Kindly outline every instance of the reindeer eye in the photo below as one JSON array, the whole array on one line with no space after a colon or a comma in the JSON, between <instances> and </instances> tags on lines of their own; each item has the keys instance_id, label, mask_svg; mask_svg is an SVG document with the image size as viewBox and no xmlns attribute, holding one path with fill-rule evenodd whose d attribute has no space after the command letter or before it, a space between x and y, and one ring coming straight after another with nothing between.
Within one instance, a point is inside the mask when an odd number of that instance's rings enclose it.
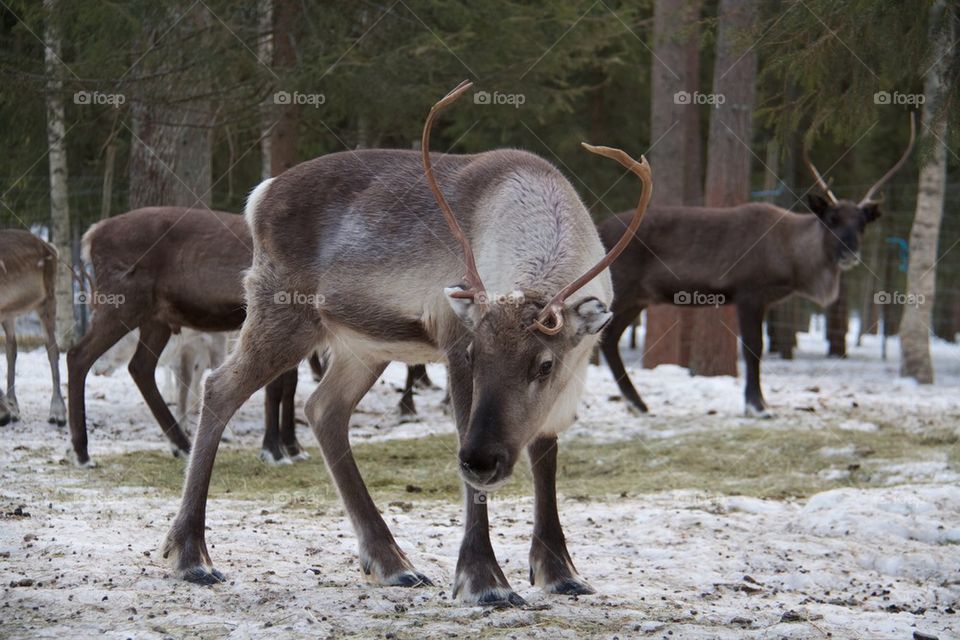
<instances>
[{"instance_id":1,"label":"reindeer eye","mask_svg":"<svg viewBox=\"0 0 960 640\"><path fill-rule=\"evenodd\" d=\"M540 364L539 368L537 373L538 377L543 378L547 376L552 372L553 366L553 361L547 360Z\"/></svg>"}]
</instances>

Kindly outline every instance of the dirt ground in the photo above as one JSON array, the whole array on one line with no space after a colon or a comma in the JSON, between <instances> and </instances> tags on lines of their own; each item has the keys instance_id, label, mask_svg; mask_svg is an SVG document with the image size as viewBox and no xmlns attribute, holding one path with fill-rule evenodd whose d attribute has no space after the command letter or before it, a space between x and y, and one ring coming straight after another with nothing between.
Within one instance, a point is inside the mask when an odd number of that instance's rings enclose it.
<instances>
[{"instance_id":1,"label":"dirt ground","mask_svg":"<svg viewBox=\"0 0 960 640\"><path fill-rule=\"evenodd\" d=\"M491 499L493 544L511 584L530 604L518 610L488 610L451 601L450 590L460 536L461 506L449 493L431 494L429 484L453 466L415 459L404 464L426 469L417 487L380 469L383 487L371 487L398 541L417 567L438 586L411 590L364 585L356 557L356 540L318 459L261 473L257 458L263 398L252 398L231 425L220 464L250 468L209 501L207 538L214 561L229 581L210 589L173 580L157 551L180 501L176 491L183 463L169 458L160 433L125 371L90 379L88 394L92 454L100 468L76 470L66 461L67 432L45 423L50 376L40 351L22 353L18 390L24 420L4 429L0 484L0 637L197 637L562 638L960 638L960 460L956 430L960 407L960 352L944 345L939 385L920 389L890 375L897 362L881 362L866 348L842 363L804 355L797 362L766 362L765 393L779 417L760 423L742 418L740 382L732 379L693 380L670 367L635 374L655 415L639 418L626 411L606 370L592 369L580 420L561 446L586 452L561 468L561 513L574 562L599 594L580 598L545 596L527 582L527 555L532 524L532 503L521 476L514 488ZM371 455L452 432L438 389L419 394L420 420L399 425L394 409L404 369L393 366L355 416L354 438ZM733 459L724 443L740 434L758 443ZM297 394L301 404L313 385L304 382ZM314 443L304 427L300 440ZM439 366L430 375L443 382Z\"/></svg>"}]
</instances>

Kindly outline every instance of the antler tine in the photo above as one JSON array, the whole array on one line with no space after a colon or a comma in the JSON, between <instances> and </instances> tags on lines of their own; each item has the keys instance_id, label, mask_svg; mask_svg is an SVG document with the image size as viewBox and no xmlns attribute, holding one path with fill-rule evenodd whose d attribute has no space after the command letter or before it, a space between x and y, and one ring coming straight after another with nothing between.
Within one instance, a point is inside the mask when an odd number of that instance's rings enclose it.
<instances>
[{"instance_id":1,"label":"antler tine","mask_svg":"<svg viewBox=\"0 0 960 640\"><path fill-rule=\"evenodd\" d=\"M431 129L435 118L439 112L454 102L464 93L472 87L473 83L468 80L464 80L432 107L428 115L424 126L421 143L422 160L428 184L444 216L453 235L462 247L466 268L465 281L467 286L466 290L450 294L454 297L473 299L480 295L482 305L482 300L485 289L477 269L473 252L468 239L456 219L440 188L437 183L430 159L429 143Z\"/></svg>"},{"instance_id":2,"label":"antler tine","mask_svg":"<svg viewBox=\"0 0 960 640\"><path fill-rule=\"evenodd\" d=\"M879 181L870 188L859 204L861 207L873 199L873 196L902 168L911 153L914 146L916 134L916 123L915 112L910 112L910 139L907 148L896 164L881 177Z\"/></svg>"},{"instance_id":3,"label":"antler tine","mask_svg":"<svg viewBox=\"0 0 960 640\"><path fill-rule=\"evenodd\" d=\"M808 150L805 145L803 148L803 158L804 162L814 177L817 184L829 199L832 204L836 205L838 200L824 179L811 161L808 154Z\"/></svg>"},{"instance_id":4,"label":"antler tine","mask_svg":"<svg viewBox=\"0 0 960 640\"><path fill-rule=\"evenodd\" d=\"M614 247L596 264L582 275L559 291L543 309L533 324L534 328L547 335L555 335L563 329L563 302L572 294L584 286L610 265L626 248L637 230L645 214L651 198L653 186L651 168L642 155L639 162L620 149L581 143L586 150L615 160L639 177L644 187L635 212L626 230ZM552 319L552 324L547 324L548 319Z\"/></svg>"}]
</instances>

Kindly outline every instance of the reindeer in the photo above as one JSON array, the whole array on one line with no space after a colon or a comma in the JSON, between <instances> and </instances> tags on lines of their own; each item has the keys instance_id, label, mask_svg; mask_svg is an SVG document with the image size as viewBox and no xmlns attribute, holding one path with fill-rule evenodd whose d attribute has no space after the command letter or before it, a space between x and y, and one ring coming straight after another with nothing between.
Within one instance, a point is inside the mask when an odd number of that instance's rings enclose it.
<instances>
[{"instance_id":1,"label":"reindeer","mask_svg":"<svg viewBox=\"0 0 960 640\"><path fill-rule=\"evenodd\" d=\"M177 409L176 420L181 427L185 427L192 413L197 413L201 396L203 373L220 365L225 360L227 349L227 335L223 333L207 333L184 327L174 335L160 356L157 364L166 372L164 392L165 399L174 398ZM139 332L135 329L116 343L94 363L91 369L94 375L110 375L123 364L131 360L139 344Z\"/></svg>"},{"instance_id":2,"label":"reindeer","mask_svg":"<svg viewBox=\"0 0 960 640\"><path fill-rule=\"evenodd\" d=\"M0 390L0 426L20 420L20 412L15 390L15 377L17 350L15 319L19 316L36 310L44 327L46 351L51 369L52 391L48 422L61 426L66 423L66 408L60 391L59 352L56 337L56 310L55 287L58 255L54 247L26 230L0 230L0 324L4 329L7 365L7 386L6 395Z\"/></svg>"},{"instance_id":3,"label":"reindeer","mask_svg":"<svg viewBox=\"0 0 960 640\"><path fill-rule=\"evenodd\" d=\"M174 456L186 456L191 446L180 421L174 417L156 386L155 372L158 361L171 335L185 327L206 332L236 331L245 319L241 273L251 265L252 256L250 232L242 216L223 212L166 207L138 209L95 224L82 237L83 260L94 268L93 287L83 298L95 309L89 331L67 354L70 434L77 464L91 467L87 444L85 405L85 382L87 373L96 360L133 329L139 329L139 341L128 368L145 401L171 443ZM260 458L269 463L286 463L308 457L295 436L294 403L297 374L295 363L285 372L279 372L266 386L266 428Z\"/></svg>"},{"instance_id":4,"label":"reindeer","mask_svg":"<svg viewBox=\"0 0 960 640\"><path fill-rule=\"evenodd\" d=\"M431 584L400 549L366 489L348 443L350 413L392 359L414 364L444 359L449 367L449 386L460 442L458 457L466 503L465 530L452 592L465 602L492 605L522 605L499 567L489 540L486 494L505 484L524 448L529 455L536 489L534 535L530 553L531 581L550 593L587 594L594 590L577 574L566 548L556 506L557 434L572 423L592 350L609 319L612 291L607 266L625 246L650 200L651 179L648 165L612 148L585 146L590 151L616 160L640 177L644 193L623 241L605 255L591 218L571 185L551 163L519 150L497 150L471 155L429 154L429 135L435 115L473 86L465 81L432 108L424 126L421 151L363 150L335 153L308 161L260 184L249 197L245 212L254 236L254 260L245 282L248 313L236 350L206 380L200 421L180 507L162 552L187 581L211 585L226 578L212 566L204 535L207 492L218 444L228 419L256 388L321 344L329 351L329 370L306 404L306 413L358 538L361 570L373 584L411 587ZM298 306L274 304L278 292L299 292L305 303ZM450 281L466 264L466 275L461 283Z\"/></svg>"},{"instance_id":5,"label":"reindeer","mask_svg":"<svg viewBox=\"0 0 960 640\"><path fill-rule=\"evenodd\" d=\"M677 207L651 207L634 240L611 268L615 294L612 321L602 340L602 352L625 399L640 413L649 410L628 377L619 352L619 338L644 308L651 304L736 305L746 371L745 410L747 416L770 417L760 387L760 362L763 348L762 323L767 307L795 293L825 307L838 297L840 274L860 263L860 246L866 226L880 216L879 203L872 198L905 163L914 145L915 127L912 119L910 141L902 157L867 193L859 203L837 199L804 152L805 161L826 196L809 195L809 206L815 215L798 214L768 204L752 203L723 208ZM613 216L599 225L601 236L609 247L616 242L629 214Z\"/></svg>"}]
</instances>

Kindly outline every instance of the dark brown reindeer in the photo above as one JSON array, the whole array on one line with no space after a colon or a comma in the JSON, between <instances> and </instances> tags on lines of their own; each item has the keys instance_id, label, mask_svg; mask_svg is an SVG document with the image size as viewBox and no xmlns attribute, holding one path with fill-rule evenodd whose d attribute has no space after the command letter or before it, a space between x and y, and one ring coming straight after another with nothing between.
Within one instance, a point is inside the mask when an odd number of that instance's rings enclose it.
<instances>
[{"instance_id":1,"label":"dark brown reindeer","mask_svg":"<svg viewBox=\"0 0 960 640\"><path fill-rule=\"evenodd\" d=\"M58 256L54 247L26 230L0 230L0 324L4 329L7 367L7 394L0 390L0 427L21 418L15 390L17 347L15 318L35 310L39 316L45 332L45 345L51 370L52 392L48 422L63 425L66 421L66 408L60 391L59 350L55 334L56 318L55 284Z\"/></svg>"},{"instance_id":2,"label":"dark brown reindeer","mask_svg":"<svg viewBox=\"0 0 960 640\"><path fill-rule=\"evenodd\" d=\"M212 332L237 330L245 319L242 279L252 260L252 242L247 224L240 215L214 211L164 207L138 209L95 224L83 236L84 261L93 266L92 289L84 294L94 311L89 332L67 353L70 433L76 462L89 467L85 407L85 382L89 369L102 354L133 329L139 328L139 342L128 369L150 409L172 445L174 455L186 455L190 448L189 439L157 389L155 373L159 357L171 336L183 327ZM296 367L277 374L266 386L266 427L261 454L263 461L282 463L307 456L295 436L294 397L297 381Z\"/></svg>"},{"instance_id":3,"label":"dark brown reindeer","mask_svg":"<svg viewBox=\"0 0 960 640\"><path fill-rule=\"evenodd\" d=\"M391 359L413 364L444 359L449 365L449 386L460 439L459 462L465 495L465 532L456 569L454 595L471 604L521 604L496 561L490 541L485 494L505 483L524 448L530 457L536 492L530 575L533 582L549 593L584 594L593 591L577 574L567 552L556 506L557 434L572 423L592 350L611 315L606 309L613 293L606 267L624 246L643 215L652 188L648 166L615 149L587 147L590 151L615 159L641 178L644 193L624 240L606 256L594 225L572 186L553 165L534 155L516 150L497 150L471 155L429 154L429 132L436 114L472 86L465 82L434 106L425 124L421 153L397 150L363 150L331 154L297 166L255 188L245 209L254 237L254 262L245 282L249 313L237 346L226 363L207 378L199 428L178 513L162 551L182 578L208 585L225 579L213 566L205 542L205 513L208 488L218 444L226 422L256 388L321 344L329 351L329 370L307 403L306 413L359 540L361 568L369 580L379 585L417 586L431 583L406 558L371 499L352 455L347 432L350 414ZM299 306L273 304L277 292L298 292L305 303ZM463 283L450 283L467 264Z\"/></svg>"},{"instance_id":4,"label":"dark brown reindeer","mask_svg":"<svg viewBox=\"0 0 960 640\"><path fill-rule=\"evenodd\" d=\"M856 267L865 226L880 216L879 203L873 199L887 181L903 166L914 145L915 127L912 119L910 141L902 157L867 193L859 203L837 199L805 154L805 161L827 198L811 194L808 205L815 215L799 214L768 204L750 203L728 208L651 207L633 241L611 268L615 294L613 319L602 340L602 352L625 399L641 413L648 410L628 376L619 351L620 336L644 308L655 303L697 305L736 304L746 371L745 408L747 416L769 417L760 384L760 362L763 348L762 323L767 306L796 293L825 307L837 298L841 272ZM619 214L600 224L600 233L608 247L618 239L630 214Z\"/></svg>"}]
</instances>

